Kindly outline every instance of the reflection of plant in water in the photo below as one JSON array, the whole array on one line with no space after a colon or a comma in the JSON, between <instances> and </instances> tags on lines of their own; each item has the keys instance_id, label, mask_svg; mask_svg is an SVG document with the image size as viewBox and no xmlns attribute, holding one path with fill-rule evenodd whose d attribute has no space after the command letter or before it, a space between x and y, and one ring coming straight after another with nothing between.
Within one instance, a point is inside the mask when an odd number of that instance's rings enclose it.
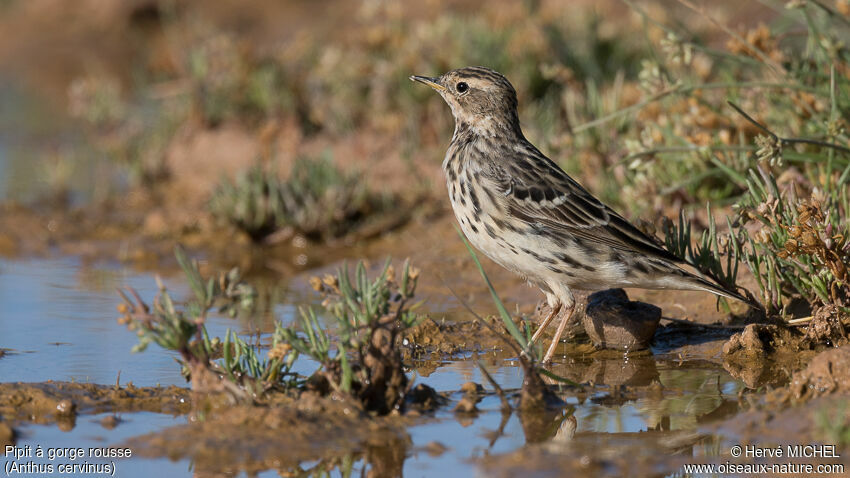
<instances>
[{"instance_id":1,"label":"reflection of plant in water","mask_svg":"<svg viewBox=\"0 0 850 478\"><path fill-rule=\"evenodd\" d=\"M827 407L819 409L815 415L815 421L821 433L825 439L823 442L835 445L842 448L850 446L850 421L848 413L850 409L850 403L845 399L841 399Z\"/></svg>"},{"instance_id":2,"label":"reflection of plant in water","mask_svg":"<svg viewBox=\"0 0 850 478\"><path fill-rule=\"evenodd\" d=\"M224 181L218 186L208 206L214 215L227 221L246 233L255 241L260 241L270 235L288 227L313 239L338 237L344 234L353 227L357 219L368 211L372 201L360 175L339 170L328 157L312 158L303 157L296 160L289 178L283 180L267 168L258 164L237 177L235 182Z\"/></svg>"},{"instance_id":3,"label":"reflection of plant in water","mask_svg":"<svg viewBox=\"0 0 850 478\"><path fill-rule=\"evenodd\" d=\"M410 439L406 436L395 436L387 433L387 442L368 443L364 452L348 453L330 458L324 458L307 466L303 465L280 471L282 476L340 476L346 478L354 476L403 476L404 462L409 455Z\"/></svg>"}]
</instances>

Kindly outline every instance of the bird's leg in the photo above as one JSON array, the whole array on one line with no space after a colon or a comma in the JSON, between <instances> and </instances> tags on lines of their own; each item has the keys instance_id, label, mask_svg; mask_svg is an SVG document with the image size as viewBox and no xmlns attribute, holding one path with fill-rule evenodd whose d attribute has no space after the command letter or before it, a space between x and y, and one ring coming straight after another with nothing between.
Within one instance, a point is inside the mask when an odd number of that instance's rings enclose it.
<instances>
[{"instance_id":1,"label":"bird's leg","mask_svg":"<svg viewBox=\"0 0 850 478\"><path fill-rule=\"evenodd\" d=\"M543 364L547 364L550 362L553 355L567 324L571 318L575 308L575 303L573 300L569 305L565 305L566 309L556 331L550 346L545 355L542 362Z\"/></svg>"},{"instance_id":2,"label":"bird's leg","mask_svg":"<svg viewBox=\"0 0 850 478\"><path fill-rule=\"evenodd\" d=\"M535 343L544 330L550 323L558 313L561 309L562 305L560 301L557 301L551 309L550 313L546 317L540 324L535 332L532 337L529 343L529 347Z\"/></svg>"}]
</instances>

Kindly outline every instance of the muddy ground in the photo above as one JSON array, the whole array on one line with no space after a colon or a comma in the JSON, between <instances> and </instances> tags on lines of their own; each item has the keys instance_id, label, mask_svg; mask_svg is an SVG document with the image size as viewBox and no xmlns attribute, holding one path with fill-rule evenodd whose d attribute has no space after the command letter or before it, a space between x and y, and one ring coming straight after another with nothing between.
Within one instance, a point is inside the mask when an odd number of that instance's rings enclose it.
<instances>
[{"instance_id":1,"label":"muddy ground","mask_svg":"<svg viewBox=\"0 0 850 478\"><path fill-rule=\"evenodd\" d=\"M475 460L487 474L506 476L527 472L543 476L571 469L583 476L653 476L675 472L708 442L725 449L732 443L823 443L836 441L819 425L823 411L842 414L850 388L846 367L847 345L836 348L814 339L805 328L787 328L775 325L744 325L747 319L718 311L709 294L629 290L630 297L660 306L665 317L692 320L697 326L662 320L649 352L598 351L581 336L563 344L550 371L581 384L580 388L550 386L561 399L617 407L638 402L656 403L662 410L669 399L693 393L692 389L665 388L660 382L659 370L705 366L723 368L748 387L738 400L721 400L696 417L691 430L669 429L661 419L656 428L638 433L576 432L570 409L520 416L526 445L522 449ZM248 408L193 396L187 389L145 389L60 383L22 384L0 384L1 439L13 443L16 429L28 423L52 423L70 430L78 416L107 412L130 414L137 410L189 415L188 423L134 438L125 443L142 456L192 460L198 472L281 470L300 473L307 461L316 472L361 459L378 476L398 475L409 453L440 453L451 441L431 443L426 449L413 449L406 428L434 419L435 410L457 410L455 420L473 422L478 413L475 403L485 396L494 397L491 385L483 382L482 397L467 398L460 393L424 394L427 407L410 406L405 413L376 418L349 402L307 395ZM209 257L208 270L233 264L230 259L262 278L285 271L292 276L291 287L309 291L308 277L334 270L343 258L371 257L376 267L384 256L409 257L422 271L417 295L425 299L429 319L403 337L405 359L419 384L428 384L430 376L451 360L481 360L485 367L498 367L515 356L498 333L504 333L488 293L454 229L452 215L440 212L415 218L401 228L372 239L331 246L309 245L299 249L290 244L260 247L243 240L228 241L237 234L219 235L211 246L208 238L191 243L192 233L174 233L198 255ZM126 262L145 269L175 270L171 253L173 237L156 238L138 233L126 225L94 220L92 211L80 210L74 215L42 216L11 206L1 218L16 231L37 230L30 237L42 239L44 250L26 250L29 255L55 249L96 261L126 250ZM522 316L534 317L540 293L489 262L484 266L504 301ZM53 233L44 224L56 220L77 233ZM318 258L303 266L294 265L291 256L302 253ZM486 318L487 326L464 310L461 301ZM832 338L826 317L814 328ZM520 391L505 390L514 406Z\"/></svg>"},{"instance_id":2,"label":"muddy ground","mask_svg":"<svg viewBox=\"0 0 850 478\"><path fill-rule=\"evenodd\" d=\"M719 449L718 464L728 457L725 450L733 443L777 444L832 443L838 439L823 427L823 413L845 414L850 386L846 360L850 352L837 330L839 326L827 312L818 315L811 330L773 325L745 325L749 318L720 312L709 294L629 290L630 297L660 306L664 316L692 321L693 325L663 320L653 339L652 350L628 353L597 350L583 337L564 342L550 371L581 384L579 388L548 385L566 403L591 401L609 408L648 402L663 410L669 400L693 393L693 389L661 386L659 370L687 370L691 367L721 367L747 386L737 400L722 399L694 417L690 429L672 428L661 418L654 429L636 433L577 432L570 406L554 411L519 415L526 445L517 450L474 460L487 475L508 476L526 472L545 477L569 468L582 476L659 476L676 472L709 444ZM473 423L479 413L476 403L484 397L494 397L494 389L485 381L479 394L421 392L422 407L412 403L404 412L376 418L348 400L303 395L248 407L192 395L187 389L161 389L53 383L0 385L0 440L15 443L16 429L29 423L45 423L72 430L77 417L104 412L128 414L140 410L189 416L188 423L130 439L125 443L141 456L191 459L199 473L276 470L292 474L332 469L360 460L378 476L400 475L406 456L412 453L440 454L453 443L449 440L431 443L425 448L413 448L407 428L435 419L435 410L454 410L457 421ZM515 355L505 344L492 301L453 227L453 217L441 209L417 216L398 229L370 239L332 245L253 245L233 231L211 236L197 232L175 231L158 237L139 232L120 220L110 223L101 210L80 210L72 214L39 213L17 206L6 206L4 231L31 231L26 249L14 248L6 254L45 254L54 249L95 261L125 253L124 261L142 269L175 270L171 249L177 236L194 254L209 258L207 270L238 264L259 278L284 272L292 275L291 287L309 291L308 277L336 269L344 258L368 257L376 267L384 256L409 257L422 271L417 295L425 299L429 318L402 338L405 359L419 384L428 384L430 376L451 360L481 360L485 367L498 367ZM484 266L504 301L522 316L534 318L540 293L493 264ZM144 214L145 206L122 210L121 218ZM311 258L306 265L296 265L291 257L302 253ZM516 407L519 389L505 390L509 401ZM463 309L463 302L485 318L486 325ZM494 429L493 441L499 440L500 432Z\"/></svg>"}]
</instances>

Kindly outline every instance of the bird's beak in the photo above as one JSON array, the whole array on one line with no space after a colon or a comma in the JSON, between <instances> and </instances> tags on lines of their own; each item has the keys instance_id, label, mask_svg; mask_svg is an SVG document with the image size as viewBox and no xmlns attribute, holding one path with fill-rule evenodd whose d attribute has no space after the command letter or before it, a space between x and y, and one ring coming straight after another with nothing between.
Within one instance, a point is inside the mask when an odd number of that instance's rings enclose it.
<instances>
[{"instance_id":1,"label":"bird's beak","mask_svg":"<svg viewBox=\"0 0 850 478\"><path fill-rule=\"evenodd\" d=\"M414 75L409 77L411 81L417 81L425 84L440 92L446 91L445 87L438 83L439 78L420 76Z\"/></svg>"}]
</instances>

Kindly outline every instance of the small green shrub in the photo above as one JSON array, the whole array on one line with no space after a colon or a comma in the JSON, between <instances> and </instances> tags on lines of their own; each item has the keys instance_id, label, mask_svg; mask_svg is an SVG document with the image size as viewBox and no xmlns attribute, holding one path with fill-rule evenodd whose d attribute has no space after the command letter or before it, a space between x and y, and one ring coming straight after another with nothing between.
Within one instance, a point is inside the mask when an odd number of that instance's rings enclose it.
<instances>
[{"instance_id":1,"label":"small green shrub","mask_svg":"<svg viewBox=\"0 0 850 478\"><path fill-rule=\"evenodd\" d=\"M94 150L103 158L126 169L130 183L135 186L151 186L168 175L165 162L166 151L175 132L188 117L188 103L179 98L168 100L151 96L148 92L142 92L137 99L129 100L124 97L117 79L110 77L83 77L75 79L69 88L69 111L72 116L81 120L86 136Z\"/></svg>"},{"instance_id":2,"label":"small green shrub","mask_svg":"<svg viewBox=\"0 0 850 478\"><path fill-rule=\"evenodd\" d=\"M405 261L399 281L388 259L382 271L373 281L368 279L364 263L358 263L352 278L346 265L335 276L327 275L322 279L315 277L311 280L312 287L323 295L325 308L330 314L336 339L331 339L324 330L312 308L301 309L301 333L294 327L279 327L275 333L275 338L319 362L322 368L313 377L312 386L321 390L331 389L358 397L367 409L387 413L402 406L408 383L398 345L399 334L416 325L420 318L414 311L419 304L411 304L420 272Z\"/></svg>"},{"instance_id":3,"label":"small green shrub","mask_svg":"<svg viewBox=\"0 0 850 478\"><path fill-rule=\"evenodd\" d=\"M134 290L119 291L123 301L119 306L120 322L138 334L139 342L132 350L141 352L151 343L179 353L184 374L196 391L226 392L239 401L260 399L270 390L311 389L323 393L337 392L347 394L361 401L368 410L387 413L402 406L409 385L398 346L398 335L418 323L419 317L413 310L420 304L411 304L420 272L405 262L399 280L389 260L376 278L370 281L362 262L356 266L353 279L345 265L336 276L328 275L323 279L313 278L310 283L325 298L323 303L330 316L332 331L322 324L312 308L301 309L299 323L284 327L278 320L265 359L261 343L249 343L228 330L223 340L209 337L205 325L208 314L214 309L230 315L253 308L256 291L240 280L236 269L215 278L204 279L199 272L197 261L190 261L179 246L176 255L195 297L182 304L176 303L162 284L151 308ZM320 368L308 377L294 373L292 368L301 353L320 363Z\"/></svg>"},{"instance_id":4,"label":"small green shrub","mask_svg":"<svg viewBox=\"0 0 850 478\"><path fill-rule=\"evenodd\" d=\"M799 297L813 306L828 304L839 306L845 313L850 313L850 241L850 223L847 218L850 211L847 189L833 189L830 196L824 197L824 193L813 192L804 198L797 198L797 188L792 184L782 190L772 174L761 170L760 176L752 172L749 182L749 194L739 206L742 222L753 221L757 228L751 232L741 227L738 232L746 241L744 259L756 278L763 302L770 311L785 315L790 298Z\"/></svg>"},{"instance_id":5,"label":"small green shrub","mask_svg":"<svg viewBox=\"0 0 850 478\"><path fill-rule=\"evenodd\" d=\"M265 360L261 359L258 346L249 344L228 330L223 344L219 338L209 339L205 324L209 313L213 310L232 316L243 310L252 310L256 289L240 280L238 271L234 269L216 278L204 279L200 273L197 261L190 260L179 246L175 252L178 261L194 294L193 298L182 304L176 303L162 283L158 281L160 292L149 307L133 289L119 292L124 302L118 306L122 316L118 322L126 325L138 335L139 343L133 348L134 352L143 351L149 344L154 343L165 349L179 353L184 375L188 380L192 380L193 388L200 391L226 391L238 398L256 396L273 387L287 384L292 377L289 371L295 356L278 356ZM221 376L228 380L218 380Z\"/></svg>"},{"instance_id":6,"label":"small green shrub","mask_svg":"<svg viewBox=\"0 0 850 478\"><path fill-rule=\"evenodd\" d=\"M258 243L270 235L285 228L289 228L312 239L326 239L342 236L354 227L358 219L368 212L372 203L362 178L358 175L343 172L336 168L328 156L316 159L303 157L296 160L289 178L283 180L261 165L254 166L236 178L235 182L223 181L210 199L209 207L213 215L234 225Z\"/></svg>"}]
</instances>

